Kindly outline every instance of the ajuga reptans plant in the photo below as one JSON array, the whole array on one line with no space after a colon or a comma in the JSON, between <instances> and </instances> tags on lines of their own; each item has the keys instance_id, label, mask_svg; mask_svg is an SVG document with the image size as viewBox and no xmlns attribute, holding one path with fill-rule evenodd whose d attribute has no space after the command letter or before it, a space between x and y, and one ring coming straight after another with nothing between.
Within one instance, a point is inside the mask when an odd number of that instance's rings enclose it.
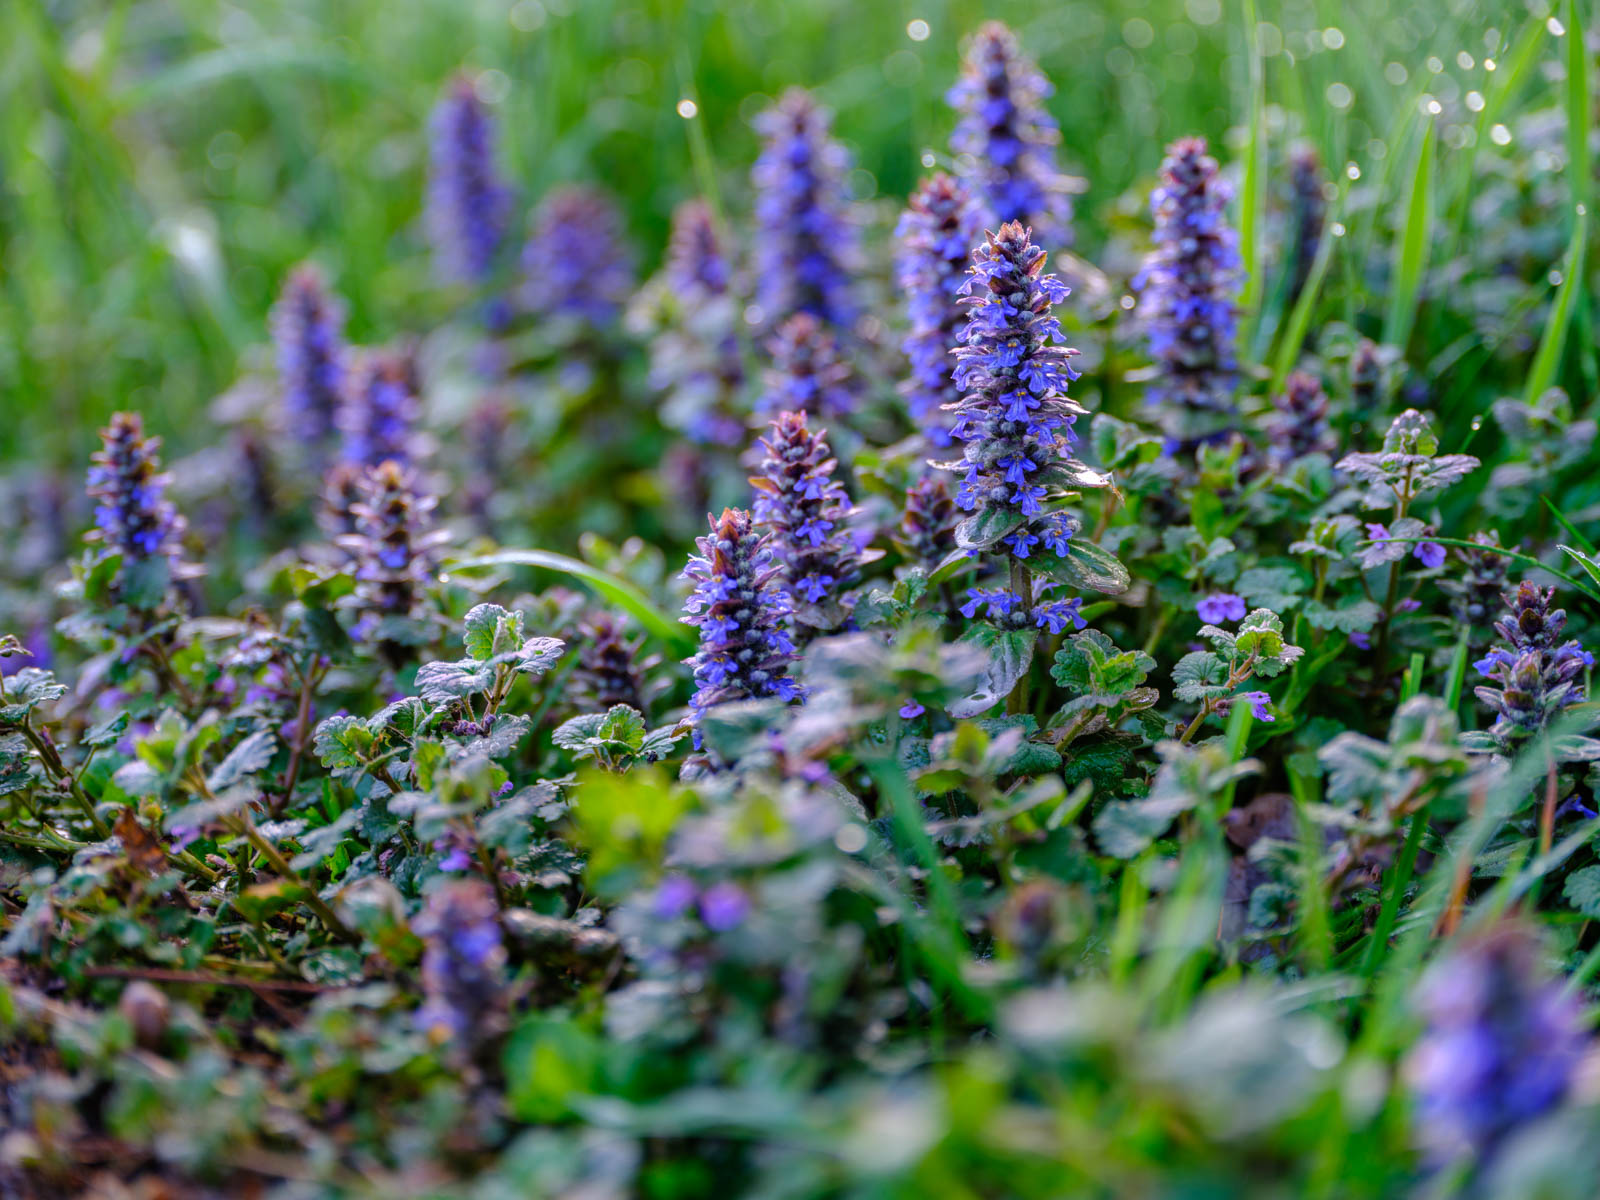
<instances>
[{"instance_id":1,"label":"ajuga reptans plant","mask_svg":"<svg viewBox=\"0 0 1600 1200\"><path fill-rule=\"evenodd\" d=\"M486 284L496 270L508 229L512 196L497 167L496 124L469 77L459 76L451 82L432 114L427 209L427 222L439 274L448 281L477 285Z\"/></svg>"},{"instance_id":2,"label":"ajuga reptans plant","mask_svg":"<svg viewBox=\"0 0 1600 1200\"><path fill-rule=\"evenodd\" d=\"M765 414L786 411L805 412L832 422L849 416L855 411L857 381L850 363L842 355L837 337L814 316L799 312L783 323L767 344L772 363L765 375L760 407Z\"/></svg>"},{"instance_id":3,"label":"ajuga reptans plant","mask_svg":"<svg viewBox=\"0 0 1600 1200\"><path fill-rule=\"evenodd\" d=\"M1230 196L1203 138L1182 138L1170 147L1150 203L1155 224L1154 247L1135 283L1142 294L1139 303L1158 375L1147 394L1167 434L1168 451L1189 454L1201 443L1223 436L1231 429L1235 408L1237 308L1234 300L1242 275L1235 231L1227 224L1226 209Z\"/></svg>"},{"instance_id":4,"label":"ajuga reptans plant","mask_svg":"<svg viewBox=\"0 0 1600 1200\"><path fill-rule=\"evenodd\" d=\"M346 376L343 305L329 291L321 272L312 264L303 264L290 271L273 311L271 323L279 375L285 431L315 462L325 452L338 432L339 413L343 401Z\"/></svg>"},{"instance_id":5,"label":"ajuga reptans plant","mask_svg":"<svg viewBox=\"0 0 1600 1200\"><path fill-rule=\"evenodd\" d=\"M856 316L851 280L855 257L855 236L843 180L851 164L847 153L830 135L831 118L804 89L791 89L755 121L764 146L752 170L757 226L754 248L757 301L765 323L773 328L797 313L805 313L834 328L848 328Z\"/></svg>"},{"instance_id":6,"label":"ajuga reptans plant","mask_svg":"<svg viewBox=\"0 0 1600 1200\"><path fill-rule=\"evenodd\" d=\"M611 197L594 187L573 185L555 188L541 201L534 218L534 228L522 252L523 296L527 308L538 315L568 322L580 331L603 332L615 325L635 286L633 259L626 241L622 217Z\"/></svg>"},{"instance_id":7,"label":"ajuga reptans plant","mask_svg":"<svg viewBox=\"0 0 1600 1200\"><path fill-rule=\"evenodd\" d=\"M1003 23L991 22L979 28L967 48L960 79L947 95L948 102L961 113L950 143L985 210L985 220L996 223L1015 221L1032 228L1036 240L1055 249L1071 244L1072 209L1067 180L1057 170L1054 151L1061 137L1056 123L1043 106L1054 90L1033 62L1021 53L1016 36Z\"/></svg>"},{"instance_id":8,"label":"ajuga reptans plant","mask_svg":"<svg viewBox=\"0 0 1600 1200\"><path fill-rule=\"evenodd\" d=\"M156 609L167 599L172 582L199 574L199 568L182 561L182 539L187 524L165 493L172 477L162 471L159 455L160 438L146 436L141 415L120 411L101 432L102 448L92 455L86 490L95 503L93 528L86 537L92 545L91 560L98 563L116 555L120 560L111 588L115 599L135 609Z\"/></svg>"},{"instance_id":9,"label":"ajuga reptans plant","mask_svg":"<svg viewBox=\"0 0 1600 1200\"><path fill-rule=\"evenodd\" d=\"M954 381L952 352L966 318L957 293L966 279L971 249L983 235L982 214L963 183L943 173L925 179L912 195L896 229L898 238L897 280L904 293L909 327L902 345L910 364L910 377L902 385L912 423L937 448L951 445L950 416L945 409L961 398Z\"/></svg>"},{"instance_id":10,"label":"ajuga reptans plant","mask_svg":"<svg viewBox=\"0 0 1600 1200\"><path fill-rule=\"evenodd\" d=\"M765 452L758 475L751 480L756 492L753 514L761 529L772 532L772 548L801 627L809 633L837 631L847 623L849 604L845 592L858 575L861 553L847 524L853 508L843 486L833 477L837 464L822 429L810 430L804 412L784 412L772 421L769 434L759 443Z\"/></svg>"},{"instance_id":11,"label":"ajuga reptans plant","mask_svg":"<svg viewBox=\"0 0 1600 1200\"><path fill-rule=\"evenodd\" d=\"M690 705L696 721L713 706L739 700L772 697L788 700L800 699L800 687L788 674L796 649L786 627L791 614L790 602L781 580L783 567L772 554L771 536L758 531L748 511L727 508L719 518L710 518L710 532L697 540L699 554L691 557L683 575L695 585L685 604L684 622L700 628L700 650L687 661L693 668L696 690Z\"/></svg>"},{"instance_id":12,"label":"ajuga reptans plant","mask_svg":"<svg viewBox=\"0 0 1600 1200\"><path fill-rule=\"evenodd\" d=\"M466 1053L495 1031L504 1006L507 959L494 889L479 878L447 881L429 896L424 910L414 923L414 930L424 941L421 974L424 1002L415 1015L419 1027L430 1037Z\"/></svg>"},{"instance_id":13,"label":"ajuga reptans plant","mask_svg":"<svg viewBox=\"0 0 1600 1200\"><path fill-rule=\"evenodd\" d=\"M418 384L415 358L408 350L369 350L361 354L347 381L347 394L340 412L340 424L343 435L343 456L347 462L372 466L388 461L406 464L415 457L415 426L419 415Z\"/></svg>"}]
</instances>

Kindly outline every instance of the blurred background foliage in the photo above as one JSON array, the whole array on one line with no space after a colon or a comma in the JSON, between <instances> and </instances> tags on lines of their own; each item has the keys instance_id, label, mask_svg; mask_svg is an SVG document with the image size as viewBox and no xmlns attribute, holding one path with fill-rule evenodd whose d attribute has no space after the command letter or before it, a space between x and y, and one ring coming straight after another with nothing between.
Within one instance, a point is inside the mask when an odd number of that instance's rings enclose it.
<instances>
[{"instance_id":1,"label":"blurred background foliage","mask_svg":"<svg viewBox=\"0 0 1600 1200\"><path fill-rule=\"evenodd\" d=\"M1076 250L1095 262L1119 226L1143 221L1141 197L1169 139L1198 131L1236 161L1254 123L1278 166L1293 140L1308 139L1367 209L1338 247L1321 297L1349 319L1383 310L1362 279L1404 217L1425 110L1439 106L1441 156L1516 155L1493 128L1496 84L1529 107L1560 106L1561 57L1532 6L1479 0L1399 6L1380 0L1262 3L1251 0L1116 0L953 4L948 0L641 0L411 0L407 3L177 0L11 0L0 19L0 70L7 84L0 126L0 378L9 419L0 423L0 457L78 470L109 412L134 406L181 451L204 440L194 418L264 346L267 310L289 265L314 256L350 303L352 339L376 342L445 318L447 300L434 292L421 222L427 114L449 74L465 65L502 118L504 151L524 208L557 180L594 179L619 194L644 265L657 261L674 204L709 188L736 220L748 210L746 173L756 148L749 118L786 85L804 83L837 111L837 130L856 155L853 191L897 206L926 165L943 161L952 118L944 102L963 37L987 15L1009 21L1055 85L1065 167L1083 178ZM1436 207L1466 229L1469 169L1443 171ZM1513 82L1489 64L1525 44L1529 60ZM1548 261L1557 260L1568 234L1548 228ZM1533 166L1556 177L1562 146Z\"/></svg>"}]
</instances>

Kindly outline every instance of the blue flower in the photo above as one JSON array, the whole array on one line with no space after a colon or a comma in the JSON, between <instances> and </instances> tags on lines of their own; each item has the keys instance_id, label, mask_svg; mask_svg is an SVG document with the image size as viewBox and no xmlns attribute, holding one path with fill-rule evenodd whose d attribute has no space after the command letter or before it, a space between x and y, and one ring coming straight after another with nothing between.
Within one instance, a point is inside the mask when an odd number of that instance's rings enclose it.
<instances>
[{"instance_id":1,"label":"blue flower","mask_svg":"<svg viewBox=\"0 0 1600 1200\"><path fill-rule=\"evenodd\" d=\"M425 945L420 973L425 1000L416 1017L419 1027L440 1041L453 1042L463 1051L482 1038L504 1001L504 978L507 960L500 929L498 908L492 886L480 879L453 880L434 890L413 927Z\"/></svg>"},{"instance_id":2,"label":"blue flower","mask_svg":"<svg viewBox=\"0 0 1600 1200\"><path fill-rule=\"evenodd\" d=\"M1271 702L1271 695L1264 691L1250 691L1237 694L1230 699L1235 702L1247 703L1250 707L1255 720L1272 723L1275 719L1267 707Z\"/></svg>"},{"instance_id":3,"label":"blue flower","mask_svg":"<svg viewBox=\"0 0 1600 1200\"><path fill-rule=\"evenodd\" d=\"M1159 409L1170 441L1180 447L1191 447L1224 431L1234 415L1236 308L1234 300L1243 276L1236 235L1223 217L1230 196L1203 138L1187 138L1174 142L1162 167L1161 181L1150 199L1155 225L1154 248L1135 282L1152 355L1157 361L1158 380L1147 392L1147 400Z\"/></svg>"},{"instance_id":4,"label":"blue flower","mask_svg":"<svg viewBox=\"0 0 1600 1200\"><path fill-rule=\"evenodd\" d=\"M370 350L361 355L347 381L346 396L338 417L343 436L343 457L349 463L372 466L388 461L406 464L414 458L414 428L418 415L418 383L413 355L405 350Z\"/></svg>"},{"instance_id":5,"label":"blue flower","mask_svg":"<svg viewBox=\"0 0 1600 1200\"><path fill-rule=\"evenodd\" d=\"M531 312L567 323L585 337L611 329L636 286L632 261L625 239L622 217L612 200L602 191L588 186L570 185L554 189L540 202L532 232L522 252L523 299Z\"/></svg>"},{"instance_id":6,"label":"blue flower","mask_svg":"<svg viewBox=\"0 0 1600 1200\"><path fill-rule=\"evenodd\" d=\"M1510 613L1494 625L1502 641L1474 665L1494 686L1478 686L1476 696L1497 715L1489 731L1507 752L1544 728L1564 709L1585 700L1583 674L1595 661L1576 639L1560 640L1567 620L1564 610L1550 608L1555 592L1525 581L1506 599Z\"/></svg>"},{"instance_id":7,"label":"blue flower","mask_svg":"<svg viewBox=\"0 0 1600 1200\"><path fill-rule=\"evenodd\" d=\"M286 432L314 457L327 446L335 434L345 383L344 308L328 291L320 271L308 263L291 270L271 316Z\"/></svg>"},{"instance_id":8,"label":"blue flower","mask_svg":"<svg viewBox=\"0 0 1600 1200\"><path fill-rule=\"evenodd\" d=\"M1246 606L1242 597L1229 593L1213 593L1202 598L1197 605L1197 613L1204 622L1211 624L1242 620L1246 614Z\"/></svg>"},{"instance_id":9,"label":"blue flower","mask_svg":"<svg viewBox=\"0 0 1600 1200\"><path fill-rule=\"evenodd\" d=\"M899 716L904 719L910 720L922 715L926 712L926 707L914 700L906 701L897 711Z\"/></svg>"},{"instance_id":10,"label":"blue flower","mask_svg":"<svg viewBox=\"0 0 1600 1200\"><path fill-rule=\"evenodd\" d=\"M752 514L763 529L772 533L771 548L791 594L808 606L822 606L826 612L804 614L806 628L830 632L842 628L848 620L848 604L842 592L856 577L861 553L846 524L853 510L844 488L833 477L836 463L823 430L810 431L804 412L782 412L772 421L769 435L759 443L765 452L761 464L762 474L751 481L757 490Z\"/></svg>"},{"instance_id":11,"label":"blue flower","mask_svg":"<svg viewBox=\"0 0 1600 1200\"><path fill-rule=\"evenodd\" d=\"M695 584L695 593L685 605L684 623L701 627L701 648L686 661L693 667L697 689L689 704L695 723L712 706L738 700L776 696L787 700L800 698L799 688L787 675L796 653L793 641L783 627L792 612L791 602L781 583L782 566L773 560L769 536L756 531L749 512L726 508L720 518L711 518L711 532L697 541L699 554L691 557L683 575Z\"/></svg>"},{"instance_id":12,"label":"blue flower","mask_svg":"<svg viewBox=\"0 0 1600 1200\"><path fill-rule=\"evenodd\" d=\"M838 340L814 315L799 312L783 322L766 345L773 362L764 379L765 388L757 407L769 414L785 411L807 413L832 421L849 416L856 407L856 380L849 362L841 355Z\"/></svg>"},{"instance_id":13,"label":"blue flower","mask_svg":"<svg viewBox=\"0 0 1600 1200\"><path fill-rule=\"evenodd\" d=\"M142 418L138 413L118 412L101 432L102 448L91 456L86 492L95 501L94 528L85 538L97 548L93 556L97 562L118 554L122 561L112 589L121 596L128 570L142 560L166 558L172 579L195 575L199 569L181 561L181 543L187 524L164 493L171 477L161 471L159 438L145 436Z\"/></svg>"},{"instance_id":14,"label":"blue flower","mask_svg":"<svg viewBox=\"0 0 1600 1200\"><path fill-rule=\"evenodd\" d=\"M1416 1102L1415 1117L1419 1139L1436 1167L1470 1154L1482 1162L1491 1159L1513 1132L1558 1107L1570 1091L1589 1044L1578 1000L1541 969L1534 935L1519 926L1506 925L1442 958L1425 974L1415 1000L1427 1026L1403 1067Z\"/></svg>"},{"instance_id":15,"label":"blue flower","mask_svg":"<svg viewBox=\"0 0 1600 1200\"><path fill-rule=\"evenodd\" d=\"M1419 542L1414 547L1413 554L1427 569L1436 569L1444 565L1446 554L1444 547L1438 544L1429 542Z\"/></svg>"},{"instance_id":16,"label":"blue flower","mask_svg":"<svg viewBox=\"0 0 1600 1200\"><path fill-rule=\"evenodd\" d=\"M967 47L961 78L948 94L947 101L961 113L950 143L986 210L986 218L996 223L1016 221L1032 228L1041 241L1063 248L1071 242L1072 209L1067 180L1056 168L1055 149L1060 140L1058 127L1043 105L1054 90L1030 59L1021 54L1015 35L1003 24L991 21L980 28Z\"/></svg>"},{"instance_id":17,"label":"blue flower","mask_svg":"<svg viewBox=\"0 0 1600 1200\"><path fill-rule=\"evenodd\" d=\"M849 155L830 136L830 117L803 89L792 89L754 123L765 144L752 170L758 230L755 242L757 301L768 325L775 327L796 313L805 313L832 327L847 328L855 318L850 279L856 251L855 233L850 220L844 180L850 165Z\"/></svg>"},{"instance_id":18,"label":"blue flower","mask_svg":"<svg viewBox=\"0 0 1600 1200\"><path fill-rule=\"evenodd\" d=\"M427 200L427 222L440 275L447 280L481 285L493 275L506 236L511 206L511 192L502 179L496 160L496 137L493 119L478 97L472 81L464 76L454 79L434 110L431 122L430 164Z\"/></svg>"},{"instance_id":19,"label":"blue flower","mask_svg":"<svg viewBox=\"0 0 1600 1200\"><path fill-rule=\"evenodd\" d=\"M901 345L910 363L911 376L902 386L911 419L933 446L951 445L950 419L943 410L960 399L960 388L954 383L952 353L965 320L957 294L966 277L971 247L983 236L982 214L963 184L942 173L925 180L912 195L896 230L900 246L896 278L905 296L910 329Z\"/></svg>"},{"instance_id":20,"label":"blue flower","mask_svg":"<svg viewBox=\"0 0 1600 1200\"><path fill-rule=\"evenodd\" d=\"M749 897L737 885L725 881L714 884L702 893L700 899L700 915L707 928L715 932L727 932L737 927L744 921L750 910Z\"/></svg>"}]
</instances>

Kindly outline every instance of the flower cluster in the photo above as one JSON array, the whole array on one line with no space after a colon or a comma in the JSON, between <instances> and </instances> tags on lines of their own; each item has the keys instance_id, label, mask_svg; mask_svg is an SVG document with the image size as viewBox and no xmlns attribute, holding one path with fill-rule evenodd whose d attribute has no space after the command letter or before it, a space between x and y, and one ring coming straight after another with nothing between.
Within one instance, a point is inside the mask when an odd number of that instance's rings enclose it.
<instances>
[{"instance_id":1,"label":"flower cluster","mask_svg":"<svg viewBox=\"0 0 1600 1200\"><path fill-rule=\"evenodd\" d=\"M1352 407L1358 418L1364 419L1377 413L1385 401L1385 382L1386 364L1381 348L1370 339L1362 338L1351 355L1348 370Z\"/></svg>"},{"instance_id":2,"label":"flower cluster","mask_svg":"<svg viewBox=\"0 0 1600 1200\"><path fill-rule=\"evenodd\" d=\"M911 376L902 386L912 421L933 446L944 447L952 443L946 409L961 397L954 383L951 353L965 319L957 294L966 277L971 247L982 238L983 226L980 210L962 183L942 173L925 180L912 195L896 229L900 244L896 278L905 294L909 328L902 345L910 364Z\"/></svg>"},{"instance_id":3,"label":"flower cluster","mask_svg":"<svg viewBox=\"0 0 1600 1200\"><path fill-rule=\"evenodd\" d=\"M842 485L832 477L837 465L823 430L810 431L804 412L783 412L771 424L771 433L759 443L765 451L760 474L751 481L757 492L753 512L756 521L772 534L772 550L783 569L783 581L805 625L825 629L838 629L843 623L846 607L841 593L856 576L861 552L845 524L853 509Z\"/></svg>"},{"instance_id":4,"label":"flower cluster","mask_svg":"<svg viewBox=\"0 0 1600 1200\"><path fill-rule=\"evenodd\" d=\"M965 511L1004 510L1009 521L1021 523L1003 539L1013 555L1025 558L1041 541L1062 543L1072 530L1060 513L1047 513L1042 505L1051 487L1083 482L1070 455L1074 420L1086 410L1064 393L1069 381L1078 377L1070 361L1077 351L1057 345L1063 335L1050 307L1065 298L1068 289L1054 276L1042 273L1046 256L1020 224L1008 222L973 251L971 274L962 289L971 311L956 352L956 382L963 392L951 432L966 445L962 462L950 465L965 472L956 500Z\"/></svg>"},{"instance_id":5,"label":"flower cluster","mask_svg":"<svg viewBox=\"0 0 1600 1200\"><path fill-rule=\"evenodd\" d=\"M779 579L784 567L773 559L769 535L760 534L747 510L725 509L720 518L710 518L710 534L697 539L699 554L691 557L683 575L694 583L694 591L685 603L684 622L700 628L700 649L690 660L697 689L690 706L697 719L713 706L733 701L775 696L785 700L799 699L802 691L787 671L797 651L784 627L790 615L790 603Z\"/></svg>"},{"instance_id":6,"label":"flower cluster","mask_svg":"<svg viewBox=\"0 0 1600 1200\"><path fill-rule=\"evenodd\" d=\"M1300 146L1291 155L1290 193L1291 269L1289 304L1293 304L1304 288L1315 260L1323 234L1327 212L1326 180L1320 158L1315 150L1308 146Z\"/></svg>"},{"instance_id":7,"label":"flower cluster","mask_svg":"<svg viewBox=\"0 0 1600 1200\"><path fill-rule=\"evenodd\" d=\"M351 508L357 532L338 539L355 561L356 593L364 614L355 632L364 638L375 634L383 654L393 662L405 656L394 636L394 619L411 617L417 612L424 586L434 578L434 550L449 534L431 529L431 517L437 498L420 489L412 472L392 458L365 470L357 484L360 498Z\"/></svg>"},{"instance_id":8,"label":"flower cluster","mask_svg":"<svg viewBox=\"0 0 1600 1200\"><path fill-rule=\"evenodd\" d=\"M1594 665L1594 657L1575 639L1560 641L1567 620L1564 610L1550 608L1555 592L1524 580L1506 599L1509 613L1494 624L1502 641L1473 665L1494 685L1475 688L1479 699L1497 715L1489 731L1497 744L1508 750L1541 730L1564 709L1585 699L1582 671Z\"/></svg>"},{"instance_id":9,"label":"flower cluster","mask_svg":"<svg viewBox=\"0 0 1600 1200\"><path fill-rule=\"evenodd\" d=\"M857 382L851 364L841 356L837 338L817 318L807 313L797 313L782 324L767 346L773 364L766 374L760 408L767 413L786 411L805 412L833 421L848 416L855 410Z\"/></svg>"},{"instance_id":10,"label":"flower cluster","mask_svg":"<svg viewBox=\"0 0 1600 1200\"><path fill-rule=\"evenodd\" d=\"M414 456L414 427L418 417L419 384L414 356L406 350L372 350L362 353L348 379L347 394L339 415L343 439L343 456L347 462L375 466L386 461L408 463Z\"/></svg>"},{"instance_id":11,"label":"flower cluster","mask_svg":"<svg viewBox=\"0 0 1600 1200\"><path fill-rule=\"evenodd\" d=\"M957 522L957 510L946 476L929 473L907 489L898 532L898 541L913 562L931 568L940 563L955 547L955 526Z\"/></svg>"},{"instance_id":12,"label":"flower cluster","mask_svg":"<svg viewBox=\"0 0 1600 1200\"><path fill-rule=\"evenodd\" d=\"M1482 1161L1492 1156L1517 1129L1555 1109L1568 1094L1587 1046L1580 1005L1541 970L1534 936L1517 926L1506 926L1438 961L1424 977L1415 1000L1427 1027L1405 1063L1405 1073L1416 1101L1415 1117L1421 1142L1437 1165L1471 1154Z\"/></svg>"},{"instance_id":13,"label":"flower cluster","mask_svg":"<svg viewBox=\"0 0 1600 1200\"><path fill-rule=\"evenodd\" d=\"M1151 353L1158 365L1159 377L1148 393L1148 400L1162 411L1169 438L1169 449L1185 451L1224 432L1234 409L1236 311L1235 298L1242 272L1235 231L1227 224L1225 211L1230 195L1203 138L1182 138L1170 147L1150 203L1155 223L1154 248L1137 279Z\"/></svg>"},{"instance_id":14,"label":"flower cluster","mask_svg":"<svg viewBox=\"0 0 1600 1200\"><path fill-rule=\"evenodd\" d=\"M496 134L493 120L478 95L472 80L462 76L452 82L432 115L427 210L427 221L439 272L447 280L481 285L493 275L506 236L511 206L511 191L501 177L496 161Z\"/></svg>"},{"instance_id":15,"label":"flower cluster","mask_svg":"<svg viewBox=\"0 0 1600 1200\"><path fill-rule=\"evenodd\" d=\"M757 302L768 324L777 325L795 313L806 313L837 328L849 327L856 314L850 292L856 241L843 180L851 164L846 150L830 137L831 116L803 89L791 89L754 123L765 142L752 171L758 227L756 242Z\"/></svg>"},{"instance_id":16,"label":"flower cluster","mask_svg":"<svg viewBox=\"0 0 1600 1200\"><path fill-rule=\"evenodd\" d=\"M1032 602L1006 587L968 589L966 601L960 606L960 613L969 620L982 615L1002 629L1022 629L1032 625L1054 634L1062 633L1069 624L1077 630L1087 626L1080 613L1082 601L1077 598L1051 600L1038 598L1045 588L1036 588L1036 602Z\"/></svg>"},{"instance_id":17,"label":"flower cluster","mask_svg":"<svg viewBox=\"0 0 1600 1200\"><path fill-rule=\"evenodd\" d=\"M609 196L596 188L576 185L554 189L543 199L535 216L533 231L523 250L524 300L530 310L539 315L566 320L591 330L605 330L616 322L635 285L633 262L626 243L622 216Z\"/></svg>"},{"instance_id":18,"label":"flower cluster","mask_svg":"<svg viewBox=\"0 0 1600 1200\"><path fill-rule=\"evenodd\" d=\"M664 394L662 421L697 443L730 446L741 442L745 427L735 411L746 374L737 327L741 311L732 287L732 266L707 203L694 198L676 208L663 271L644 289L629 314L630 327L650 338L650 375L652 386Z\"/></svg>"},{"instance_id":19,"label":"flower cluster","mask_svg":"<svg viewBox=\"0 0 1600 1200\"><path fill-rule=\"evenodd\" d=\"M286 431L293 440L313 453L325 448L336 434L345 385L344 306L328 290L320 270L310 264L303 264L291 270L272 313L271 323L278 367Z\"/></svg>"},{"instance_id":20,"label":"flower cluster","mask_svg":"<svg viewBox=\"0 0 1600 1200\"><path fill-rule=\"evenodd\" d=\"M1332 455L1336 447L1336 440L1328 421L1329 401L1320 381L1308 372L1296 371L1289 375L1282 393L1274 397L1275 415L1266 423L1275 458L1282 463L1313 454Z\"/></svg>"},{"instance_id":21,"label":"flower cluster","mask_svg":"<svg viewBox=\"0 0 1600 1200\"><path fill-rule=\"evenodd\" d=\"M601 610L590 614L579 625L578 661L571 677L574 698L583 711L605 712L617 705L625 705L643 713L647 713L640 639L627 636L621 621L611 613Z\"/></svg>"},{"instance_id":22,"label":"flower cluster","mask_svg":"<svg viewBox=\"0 0 1600 1200\"><path fill-rule=\"evenodd\" d=\"M492 886L479 879L460 879L444 883L429 895L426 907L412 926L425 945L421 967L424 1002L415 1015L419 1027L435 1040L468 1050L490 1030L503 1004L507 958L499 922L499 912Z\"/></svg>"},{"instance_id":23,"label":"flower cluster","mask_svg":"<svg viewBox=\"0 0 1600 1200\"><path fill-rule=\"evenodd\" d=\"M960 79L946 98L961 114L951 140L952 149L970 166L977 193L994 223L1015 221L1032 228L1039 240L1063 247L1071 242L1072 208L1066 179L1056 170L1055 148L1060 139L1058 127L1043 105L1054 90L1030 59L1021 53L1016 36L1003 24L991 21L980 28L968 46Z\"/></svg>"},{"instance_id":24,"label":"flower cluster","mask_svg":"<svg viewBox=\"0 0 1600 1200\"><path fill-rule=\"evenodd\" d=\"M130 603L139 598L126 585L131 574L146 562L163 562L168 574L160 582L163 595L167 581L195 575L199 569L183 562L181 542L187 524L164 492L172 477L162 472L159 454L160 438L145 436L142 418L138 413L118 412L101 432L102 448L92 455L86 490L95 503L93 529L85 536L98 547L97 561L112 555L121 556L116 593ZM158 603L161 597L148 597Z\"/></svg>"},{"instance_id":25,"label":"flower cluster","mask_svg":"<svg viewBox=\"0 0 1600 1200\"><path fill-rule=\"evenodd\" d=\"M1455 553L1466 566L1459 579L1439 579L1438 586L1451 600L1450 608L1452 618L1475 638L1481 638L1489 626L1491 614L1498 608L1506 588L1509 559L1498 551L1499 537L1495 530L1475 532L1470 539L1479 549L1457 549Z\"/></svg>"}]
</instances>

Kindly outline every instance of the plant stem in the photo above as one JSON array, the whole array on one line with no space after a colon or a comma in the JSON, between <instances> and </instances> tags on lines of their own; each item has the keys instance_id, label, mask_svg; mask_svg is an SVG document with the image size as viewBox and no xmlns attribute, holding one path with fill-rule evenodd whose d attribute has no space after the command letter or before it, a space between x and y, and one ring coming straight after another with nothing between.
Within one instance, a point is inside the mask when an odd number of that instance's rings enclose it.
<instances>
[{"instance_id":1,"label":"plant stem","mask_svg":"<svg viewBox=\"0 0 1600 1200\"><path fill-rule=\"evenodd\" d=\"M319 917L330 932L341 939L356 945L361 944L361 938L342 921L308 883L296 872L273 844L259 832L248 813L242 813L239 819L240 831L277 874L305 891L305 902Z\"/></svg>"},{"instance_id":2,"label":"plant stem","mask_svg":"<svg viewBox=\"0 0 1600 1200\"><path fill-rule=\"evenodd\" d=\"M1031 608L1033 600L1032 574L1028 567L1018 559L1011 558L1009 585L1012 593L1019 597L1025 609ZM1031 670L1025 670L1016 682L1007 698L1006 709L1008 715L1026 714L1029 710L1028 700Z\"/></svg>"}]
</instances>

